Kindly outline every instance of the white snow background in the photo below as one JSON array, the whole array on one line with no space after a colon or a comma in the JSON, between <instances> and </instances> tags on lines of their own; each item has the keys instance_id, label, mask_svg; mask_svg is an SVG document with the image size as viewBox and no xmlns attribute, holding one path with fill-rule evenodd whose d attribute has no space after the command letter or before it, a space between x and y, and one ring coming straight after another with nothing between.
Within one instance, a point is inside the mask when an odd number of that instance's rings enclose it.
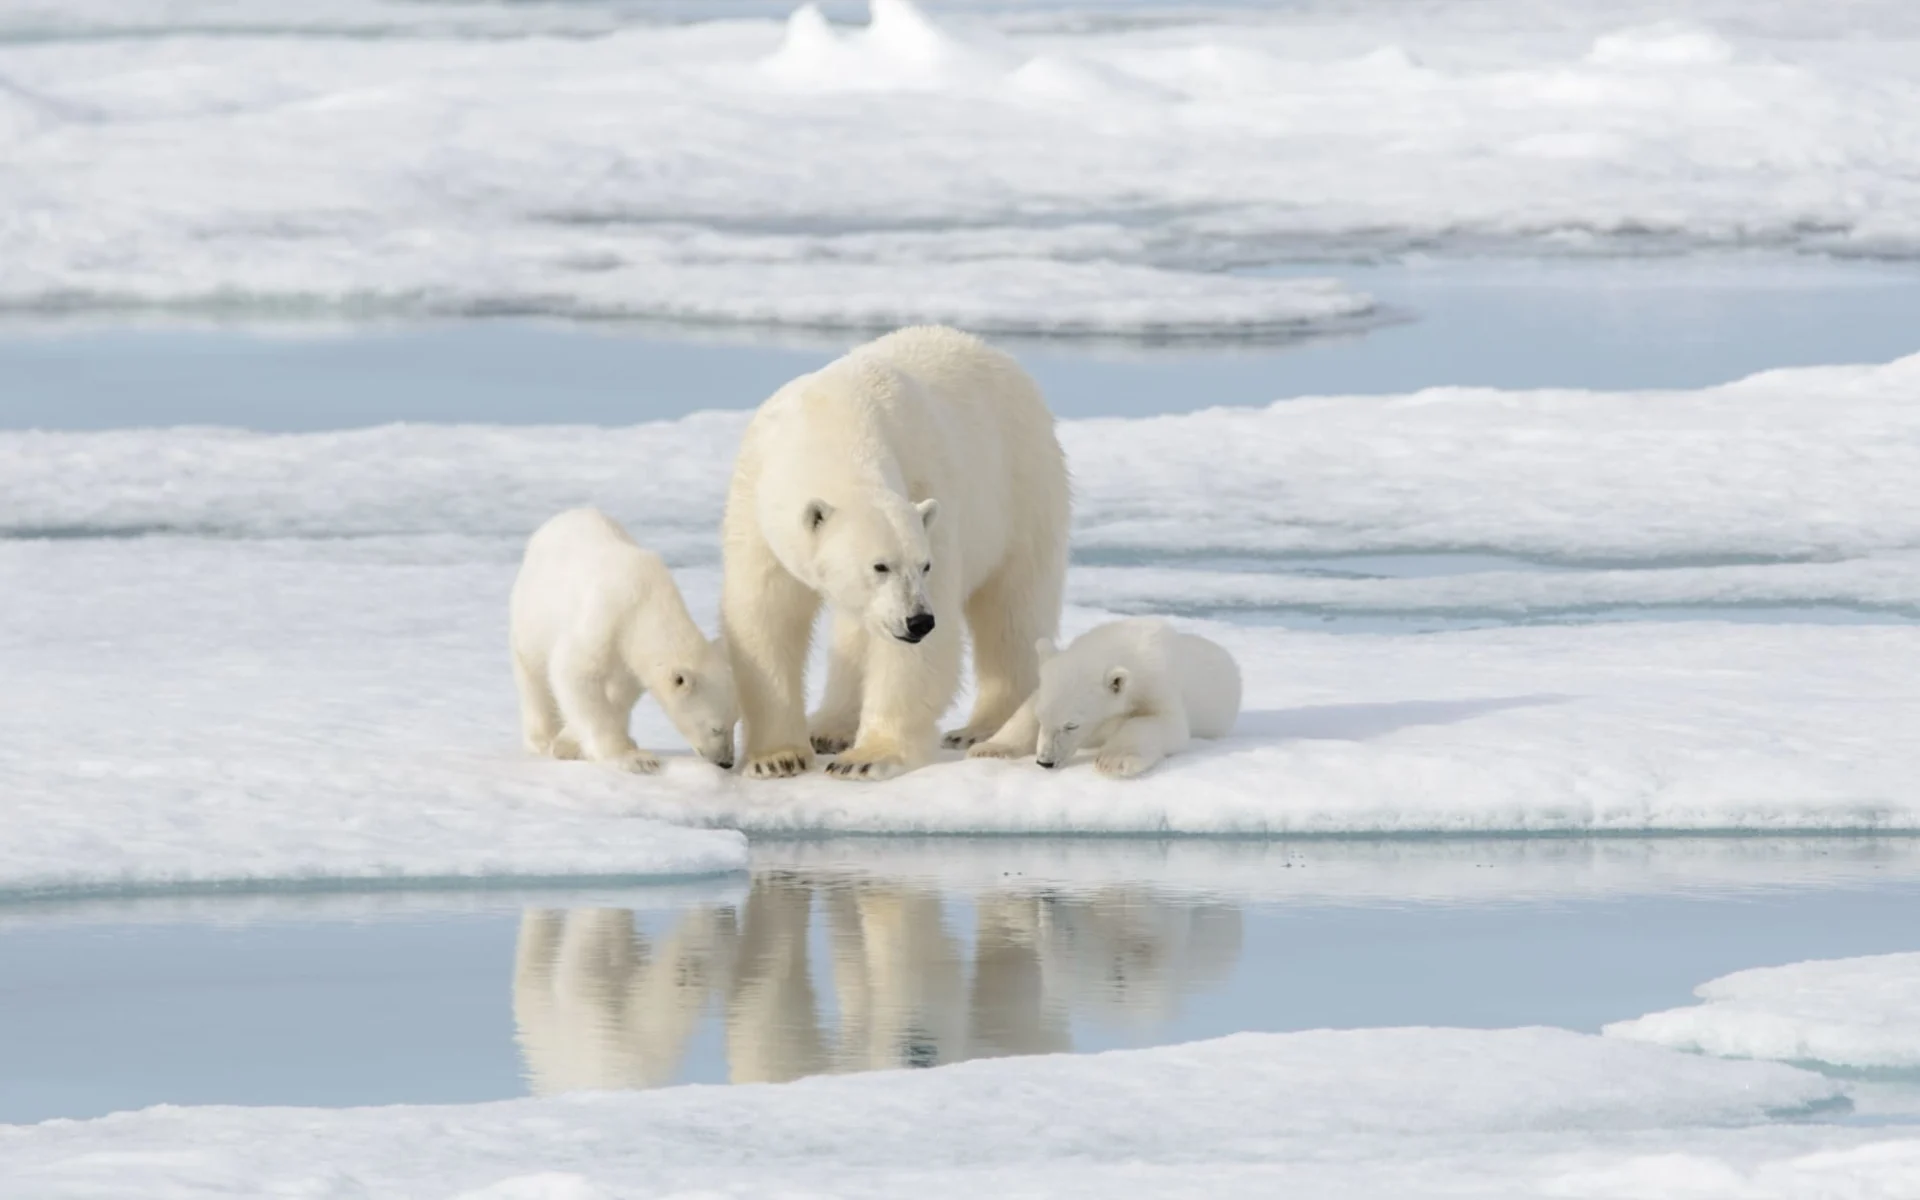
<instances>
[{"instance_id":1,"label":"white snow background","mask_svg":"<svg viewBox=\"0 0 1920 1200\"><path fill-rule=\"evenodd\" d=\"M937 318L989 332L1173 336L1270 335L1352 326L1383 315L1339 279L1338 259L1410 252L1643 253L1756 248L1905 258L1920 249L1920 21L1902 0L1531 4L1516 0L1379 5L1244 6L1106 20L1013 4L924 12L905 0L873 0L865 23L832 23L816 8L680 6L714 19L679 21L673 4L291 4L281 0L88 0L0 8L0 307L36 313L143 309L244 316L529 313L847 329Z\"/></svg>"}]
</instances>

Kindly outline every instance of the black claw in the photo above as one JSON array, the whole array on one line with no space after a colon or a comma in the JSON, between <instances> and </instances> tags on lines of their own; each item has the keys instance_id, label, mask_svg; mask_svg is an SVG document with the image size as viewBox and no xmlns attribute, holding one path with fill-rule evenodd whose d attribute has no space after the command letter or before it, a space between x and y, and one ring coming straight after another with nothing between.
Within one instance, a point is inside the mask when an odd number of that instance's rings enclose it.
<instances>
[{"instance_id":1,"label":"black claw","mask_svg":"<svg viewBox=\"0 0 1920 1200\"><path fill-rule=\"evenodd\" d=\"M865 776L869 774L871 769L871 763L864 763L859 765L859 774Z\"/></svg>"}]
</instances>

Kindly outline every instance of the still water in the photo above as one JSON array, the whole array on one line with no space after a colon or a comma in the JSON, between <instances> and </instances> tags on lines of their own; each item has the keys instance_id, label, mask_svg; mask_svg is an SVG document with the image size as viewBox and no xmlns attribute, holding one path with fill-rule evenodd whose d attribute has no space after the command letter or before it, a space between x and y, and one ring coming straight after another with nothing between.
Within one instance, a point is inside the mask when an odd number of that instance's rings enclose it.
<instances>
[{"instance_id":1,"label":"still water","mask_svg":"<svg viewBox=\"0 0 1920 1200\"><path fill-rule=\"evenodd\" d=\"M1288 341L1131 346L1073 340L1009 342L1062 417L1136 417L1313 395L1397 393L1435 386L1598 389L1699 388L1779 366L1885 362L1920 350L1911 314L1920 310L1920 268L1906 265L1737 257L1726 259L1504 263L1461 261L1325 267L1378 298L1394 319L1363 334ZM0 327L0 428L90 429L195 424L290 432L404 422L627 425L705 410L752 408L788 379L822 365L860 337L769 332L475 321L449 325L244 328L106 325Z\"/></svg>"},{"instance_id":2,"label":"still water","mask_svg":"<svg viewBox=\"0 0 1920 1200\"><path fill-rule=\"evenodd\" d=\"M587 1089L784 1080L815 1073L925 1067L986 1056L1089 1051L1195 1040L1239 1031L1433 1024L1478 1027L1550 1024L1581 1030L1687 1002L1695 985L1733 970L1805 959L1919 950L1920 838L1246 842L866 840L761 845L752 875L696 887L575 894L431 893L390 896L269 896L5 906L0 917L0 1123L87 1116L166 1102L329 1105L474 1101Z\"/></svg>"}]
</instances>

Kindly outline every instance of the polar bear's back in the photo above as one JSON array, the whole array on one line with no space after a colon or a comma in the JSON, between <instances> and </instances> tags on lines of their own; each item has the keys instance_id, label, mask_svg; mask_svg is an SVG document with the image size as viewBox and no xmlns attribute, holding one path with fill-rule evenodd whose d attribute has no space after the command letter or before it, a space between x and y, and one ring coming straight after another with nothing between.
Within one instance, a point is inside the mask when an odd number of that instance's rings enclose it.
<instances>
[{"instance_id":1,"label":"polar bear's back","mask_svg":"<svg viewBox=\"0 0 1920 1200\"><path fill-rule=\"evenodd\" d=\"M894 331L859 348L848 357L883 363L906 374L924 387L930 398L962 418L1024 434L1033 440L1053 440L1053 419L1033 381L1015 359L973 335L945 326L913 326Z\"/></svg>"},{"instance_id":2,"label":"polar bear's back","mask_svg":"<svg viewBox=\"0 0 1920 1200\"><path fill-rule=\"evenodd\" d=\"M1022 577L1054 581L1036 603L1056 609L1058 580L1064 570L1070 499L1065 462L1050 413L1034 382L1012 357L957 329L922 325L890 333L785 386L759 409L749 427L736 468L736 486L745 472L763 528L783 538L801 504L814 496L836 505L857 501L862 490L881 480L905 489L913 501L930 497L940 502L940 521L959 531L968 590L1016 556L1023 560Z\"/></svg>"},{"instance_id":3,"label":"polar bear's back","mask_svg":"<svg viewBox=\"0 0 1920 1200\"><path fill-rule=\"evenodd\" d=\"M514 648L532 661L540 661L563 636L588 632L582 626L600 625L593 635L611 642L623 620L675 586L660 556L639 546L619 523L597 509L583 508L560 513L541 526L530 538L511 597L510 612Z\"/></svg>"},{"instance_id":4,"label":"polar bear's back","mask_svg":"<svg viewBox=\"0 0 1920 1200\"><path fill-rule=\"evenodd\" d=\"M1230 733L1237 719L1242 701L1242 681L1237 662L1225 648L1206 638L1186 633L1173 633L1174 644L1170 656L1180 674L1190 730L1193 736L1209 738L1223 737Z\"/></svg>"}]
</instances>

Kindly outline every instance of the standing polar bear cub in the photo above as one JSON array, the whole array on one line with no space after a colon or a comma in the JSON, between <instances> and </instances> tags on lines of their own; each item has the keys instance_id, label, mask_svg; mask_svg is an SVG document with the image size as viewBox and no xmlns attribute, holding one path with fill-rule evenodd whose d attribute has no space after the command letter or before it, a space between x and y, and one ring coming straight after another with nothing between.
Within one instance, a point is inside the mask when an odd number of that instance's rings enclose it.
<instances>
[{"instance_id":1,"label":"standing polar bear cub","mask_svg":"<svg viewBox=\"0 0 1920 1200\"><path fill-rule=\"evenodd\" d=\"M1000 727L1038 683L1036 640L1054 634L1061 605L1070 517L1066 466L1051 416L1031 378L1008 356L955 329L922 327L898 330L782 387L752 418L736 463L725 512L722 623L743 710L747 774L760 778L794 775L809 768L814 751L840 754L828 771L844 778L883 779L929 762L941 741L937 724L959 689L963 618L972 637L978 696L966 726L948 735L947 744L964 748ZM814 618L823 600L832 612L832 644L824 702L809 722L804 710L804 671Z\"/></svg>"},{"instance_id":2,"label":"standing polar bear cub","mask_svg":"<svg viewBox=\"0 0 1920 1200\"><path fill-rule=\"evenodd\" d=\"M1242 694L1240 671L1230 652L1208 639L1179 632L1161 619L1139 618L1110 622L1085 633L1059 653L1043 642L1040 687L991 741L973 746L969 756L1013 758L1037 753L1039 765L1049 768L1064 766L1082 745L1097 747L1096 768L1118 778L1139 775L1187 745L1191 737L1216 738L1230 733L1239 713Z\"/></svg>"},{"instance_id":3,"label":"standing polar bear cub","mask_svg":"<svg viewBox=\"0 0 1920 1200\"><path fill-rule=\"evenodd\" d=\"M733 765L737 702L727 654L699 631L662 559L639 546L613 519L593 509L577 509L552 517L530 539L510 600L511 652L527 747L535 753L561 758L582 757L643 774L660 770L660 759L634 745L629 732L630 713L642 692L652 692L673 724L700 754L726 769Z\"/></svg>"}]
</instances>

